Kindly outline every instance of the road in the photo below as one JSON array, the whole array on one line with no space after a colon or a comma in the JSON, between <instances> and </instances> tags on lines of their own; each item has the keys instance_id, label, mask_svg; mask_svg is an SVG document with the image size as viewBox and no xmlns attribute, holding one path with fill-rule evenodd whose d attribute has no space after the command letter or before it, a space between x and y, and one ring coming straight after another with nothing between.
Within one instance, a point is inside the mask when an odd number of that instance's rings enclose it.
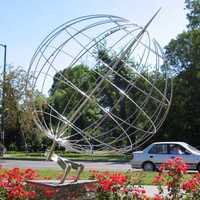
<instances>
[{"instance_id":1,"label":"road","mask_svg":"<svg viewBox=\"0 0 200 200\"><path fill-rule=\"evenodd\" d=\"M17 167L24 168L41 169L45 169L45 168L58 170L60 169L58 165L55 163L51 161L33 161L15 160L0 160L0 165L5 168L10 168ZM81 161L77 163L79 163L83 164L85 167L85 169L91 170L95 170L112 171L127 171L131 169L130 163L128 162L103 162Z\"/></svg>"}]
</instances>

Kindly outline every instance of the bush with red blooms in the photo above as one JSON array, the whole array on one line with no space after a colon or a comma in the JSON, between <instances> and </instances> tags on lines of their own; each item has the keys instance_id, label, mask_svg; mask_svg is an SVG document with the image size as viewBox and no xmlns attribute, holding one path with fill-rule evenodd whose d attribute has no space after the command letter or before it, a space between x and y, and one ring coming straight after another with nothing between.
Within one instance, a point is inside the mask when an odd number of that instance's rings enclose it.
<instances>
[{"instance_id":1,"label":"bush with red blooms","mask_svg":"<svg viewBox=\"0 0 200 200\"><path fill-rule=\"evenodd\" d=\"M14 168L9 170L3 169L0 165L0 200L62 200L82 200L85 193L85 191L89 193L91 192L91 188L78 188L76 187L71 190L67 191L64 188L63 190L56 188L52 188L47 186L43 186L36 184L28 182L28 180L37 179L49 179L49 177L39 177L35 170L30 169L22 170L18 168ZM69 177L72 179L75 177Z\"/></svg>"},{"instance_id":2,"label":"bush with red blooms","mask_svg":"<svg viewBox=\"0 0 200 200\"><path fill-rule=\"evenodd\" d=\"M154 200L200 200L200 173L197 173L187 180L184 180L187 173L188 166L187 165L182 158L176 157L178 158L168 160L160 166L158 176L157 174L154 178L153 184L158 186L159 193L154 195L154 197L148 197L146 191L142 187L136 186L130 181L131 179L125 175L120 173L114 173L93 171L92 174L97 180L97 200L106 200L110 199L117 200L145 200L149 199Z\"/></svg>"},{"instance_id":3,"label":"bush with red blooms","mask_svg":"<svg viewBox=\"0 0 200 200\"><path fill-rule=\"evenodd\" d=\"M91 173L93 177L97 180L97 184L95 185L88 186L87 191L91 192L92 191L96 193L95 200L165 200L200 200L200 173L196 173L189 179L185 180L184 178L188 168L183 159L179 158L172 159L174 160L169 160L165 163L160 166L158 175L154 177L153 185L154 184L158 185L159 193L154 195L154 197L150 198L142 187L136 185L132 178L125 174L117 172L106 172L92 171ZM8 170L0 168L0 200L32 200L30 199L39 200L39 199L46 200L56 200L60 199L64 200L68 199L66 192L61 190L27 184L27 180L40 178L34 170L30 169L24 170L20 170L19 168L15 168ZM80 196L77 194L82 191L80 189L76 191L76 195ZM163 187L166 187L167 191L164 193ZM77 199L75 196L72 198L69 199Z\"/></svg>"},{"instance_id":4,"label":"bush with red blooms","mask_svg":"<svg viewBox=\"0 0 200 200\"><path fill-rule=\"evenodd\" d=\"M166 200L170 199L175 200L200 200L200 174L199 172L193 175L190 179L186 180L184 180L184 175L188 173L187 172L188 167L182 158L176 157L178 158L167 160L167 162L161 165L159 169L159 175L154 177L154 181L153 183L158 185L159 192L160 193L156 195L158 196L153 198L156 200ZM167 194L164 195L163 186L164 184L167 188Z\"/></svg>"},{"instance_id":5,"label":"bush with red blooms","mask_svg":"<svg viewBox=\"0 0 200 200\"><path fill-rule=\"evenodd\" d=\"M129 180L128 176L124 174L117 172L112 173L110 172L106 172L92 171L92 176L97 180L96 199L101 200L106 200L110 199L117 200L124 200L128 199L133 200L145 200L149 199L146 194L146 191L141 187L137 186L137 187L132 184Z\"/></svg>"},{"instance_id":6,"label":"bush with red blooms","mask_svg":"<svg viewBox=\"0 0 200 200\"><path fill-rule=\"evenodd\" d=\"M195 174L194 174L190 180L185 181L182 185L182 189L185 193L185 199L183 200L188 200L192 199L199 200L200 198L200 174L199 172Z\"/></svg>"},{"instance_id":7,"label":"bush with red blooms","mask_svg":"<svg viewBox=\"0 0 200 200\"><path fill-rule=\"evenodd\" d=\"M36 192L30 187L26 184L26 180L29 180L34 178L37 176L36 172L31 169L27 169L23 171L18 168L14 168L9 170L6 170L1 168L0 173L0 199L3 200L3 199L7 200L19 200L34 199L36 196Z\"/></svg>"},{"instance_id":8,"label":"bush with red blooms","mask_svg":"<svg viewBox=\"0 0 200 200\"><path fill-rule=\"evenodd\" d=\"M35 186L28 183L27 184L27 180L30 180L39 178L38 174L34 170L30 169L22 170L18 168L14 168L9 170L3 169L0 165L0 200L22 200L41 199L45 200L50 199L54 196L57 191L54 190L56 189L51 189L43 187L40 186L39 188L35 187Z\"/></svg>"},{"instance_id":9,"label":"bush with red blooms","mask_svg":"<svg viewBox=\"0 0 200 200\"><path fill-rule=\"evenodd\" d=\"M170 159L166 161L166 163L160 165L159 172L158 176L155 176L153 183L158 185L159 193L161 194L163 193L163 189L162 185L166 185L168 193L166 198L172 199L174 200L181 199L183 196L183 194L181 190L181 183L182 185L184 175L187 173L188 166L187 166L182 158L177 157L174 159ZM163 198L163 195L160 197Z\"/></svg>"}]
</instances>

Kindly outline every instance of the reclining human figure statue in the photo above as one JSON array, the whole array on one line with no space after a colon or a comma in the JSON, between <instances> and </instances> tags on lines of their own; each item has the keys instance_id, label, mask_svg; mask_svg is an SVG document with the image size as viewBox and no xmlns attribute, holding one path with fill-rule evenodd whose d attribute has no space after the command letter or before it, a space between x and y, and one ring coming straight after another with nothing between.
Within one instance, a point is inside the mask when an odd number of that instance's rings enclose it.
<instances>
[{"instance_id":1,"label":"reclining human figure statue","mask_svg":"<svg viewBox=\"0 0 200 200\"><path fill-rule=\"evenodd\" d=\"M64 171L64 173L61 179L60 180L59 184L63 184L67 178L67 177L69 174L71 169L73 169L77 171L75 178L71 181L74 182L75 182L79 180L81 172L83 171L84 167L82 164L74 162L68 159L62 157L58 155L51 149L52 150L47 150L46 154L47 158L47 160L51 160L57 163Z\"/></svg>"}]
</instances>

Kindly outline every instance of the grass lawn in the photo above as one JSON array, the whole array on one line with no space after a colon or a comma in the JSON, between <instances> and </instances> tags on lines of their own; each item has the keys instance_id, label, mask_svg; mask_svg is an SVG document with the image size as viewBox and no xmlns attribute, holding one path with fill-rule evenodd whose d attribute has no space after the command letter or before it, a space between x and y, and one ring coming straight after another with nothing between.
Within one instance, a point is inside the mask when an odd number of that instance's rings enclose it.
<instances>
[{"instance_id":1,"label":"grass lawn","mask_svg":"<svg viewBox=\"0 0 200 200\"><path fill-rule=\"evenodd\" d=\"M139 171L135 172L123 172L123 173L128 175L128 177L130 177L131 182L135 184L136 185L152 185L153 179L158 173L156 172L148 172ZM60 170L55 170L39 169L41 170L37 170L38 174L43 177L49 177L53 179L55 179L61 175L62 175L62 171ZM87 179L91 178L91 173L88 171L86 170L85 169L81 175L81 179ZM187 175L185 175L184 179L186 180L190 178L193 175L189 174ZM70 174L70 176L74 176L75 174L73 170Z\"/></svg>"},{"instance_id":2,"label":"grass lawn","mask_svg":"<svg viewBox=\"0 0 200 200\"><path fill-rule=\"evenodd\" d=\"M91 160L96 161L130 161L131 157L131 155L120 155L108 153L100 154L100 153L95 155L81 154L69 152L58 152L59 155L70 159L73 160L77 160L81 161L82 160L87 161ZM7 152L4 156L4 158L10 158L21 159L34 160L38 160L45 159L44 153L43 152L31 153L23 152L9 151L11 152Z\"/></svg>"},{"instance_id":3,"label":"grass lawn","mask_svg":"<svg viewBox=\"0 0 200 200\"><path fill-rule=\"evenodd\" d=\"M153 180L156 175L158 175L158 172L153 172L135 171L129 171L125 172L120 172L128 176L131 183L132 183L135 185L153 185ZM38 173L39 177L39 179L53 179L53 180L57 179L63 175L63 171L61 170L55 170L43 168L42 170L42 168L38 170L34 170ZM81 179L91 179L92 178L92 174L90 171L86 170L84 170L81 174L80 180ZM194 175L192 174L186 174L183 181L184 181L190 178ZM74 176L76 175L74 170L71 170L69 176ZM111 173L117 173L116 171L114 172L108 171ZM0 169L3 170L7 170L5 167L4 169Z\"/></svg>"},{"instance_id":4,"label":"grass lawn","mask_svg":"<svg viewBox=\"0 0 200 200\"><path fill-rule=\"evenodd\" d=\"M36 170L40 176L45 177L50 177L52 179L56 179L63 174L63 171L61 170L56 170L42 169L38 169L40 170ZM84 170L82 174L81 175L81 179L89 179L91 175L92 174L88 171ZM73 170L72 169L69 176L73 176L75 175L75 171Z\"/></svg>"},{"instance_id":5,"label":"grass lawn","mask_svg":"<svg viewBox=\"0 0 200 200\"><path fill-rule=\"evenodd\" d=\"M151 185L153 180L153 177L158 173L154 172L144 172L140 171L142 172L122 172L127 175L132 179L130 180L136 184L147 185ZM45 177L49 177L53 179L55 179L61 175L62 175L62 171L60 170L55 170L39 169L41 170L36 170L40 176ZM86 170L85 169L81 175L81 179L89 179L91 177L91 173L88 171ZM76 173L72 170L70 173L70 176L74 176L75 174Z\"/></svg>"}]
</instances>

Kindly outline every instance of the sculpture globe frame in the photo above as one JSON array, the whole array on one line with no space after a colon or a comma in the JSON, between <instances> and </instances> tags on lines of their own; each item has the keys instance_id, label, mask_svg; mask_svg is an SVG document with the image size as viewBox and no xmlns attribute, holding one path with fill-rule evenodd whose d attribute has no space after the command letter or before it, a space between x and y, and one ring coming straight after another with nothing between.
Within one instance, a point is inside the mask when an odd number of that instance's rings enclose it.
<instances>
[{"instance_id":1,"label":"sculpture globe frame","mask_svg":"<svg viewBox=\"0 0 200 200\"><path fill-rule=\"evenodd\" d=\"M121 153L129 152L137 148L151 138L157 131L165 120L171 103L172 95L172 80L170 74L170 67L166 61L162 49L156 41L151 39L147 29L160 10L158 10L145 26L144 28L130 22L126 19L120 17L109 15L89 15L71 20L53 30L42 42L38 47L31 60L28 72L27 85L27 101L32 110L35 122L37 125L46 136L53 140L53 143L47 154L47 159L56 161L65 172L59 183L64 183L71 168L77 169L77 175L74 181L77 181L83 169L82 165L63 158L54 153L55 146L59 144L69 151L92 153L104 152ZM72 79L69 75L71 70L78 68L84 69L83 74L77 79ZM55 99L51 99L49 93L55 94L55 82L59 85L61 94L61 101ZM84 126L77 122L83 116L84 120L91 110L96 112L87 122ZM119 111L123 102L126 107L126 116L122 117L123 113ZM84 75L84 70L92 72L90 77ZM65 105L59 111L59 104L64 101ZM123 75L123 70L127 70L129 76ZM109 104L106 98L110 98L114 101ZM70 91L70 96L64 95L65 91ZM113 59L105 59L106 56ZM40 98L40 103L36 100ZM115 100L112 95L116 96Z\"/></svg>"}]
</instances>

